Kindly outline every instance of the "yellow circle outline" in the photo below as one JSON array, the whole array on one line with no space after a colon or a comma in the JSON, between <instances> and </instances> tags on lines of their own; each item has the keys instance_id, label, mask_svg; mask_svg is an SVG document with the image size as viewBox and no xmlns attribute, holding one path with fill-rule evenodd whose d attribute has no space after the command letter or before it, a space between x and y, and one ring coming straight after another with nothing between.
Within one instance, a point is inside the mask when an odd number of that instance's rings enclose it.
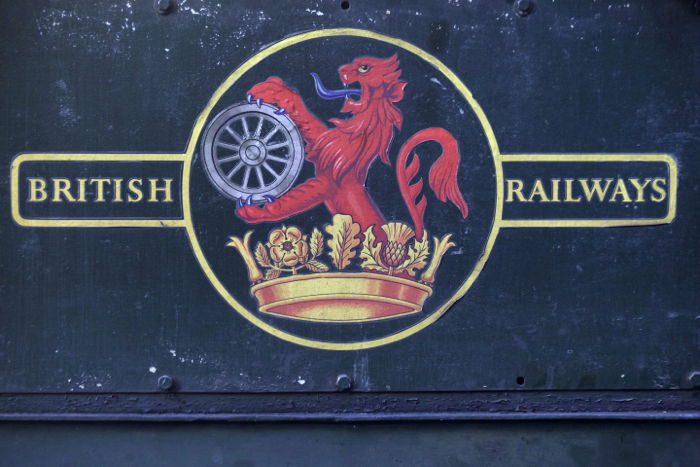
<instances>
[{"instance_id":1,"label":"yellow circle outline","mask_svg":"<svg viewBox=\"0 0 700 467\"><path fill-rule=\"evenodd\" d=\"M182 188L183 209L187 234L196 257L207 277L219 294L239 313L250 322L267 332L283 340L308 347L327 350L356 350L372 348L401 340L416 333L437 321L458 300L464 296L483 268L492 249L499 230L502 216L502 188L503 184L501 158L494 133L483 111L466 86L450 69L435 57L412 44L400 39L366 30L349 28L337 28L311 31L288 37L262 50L246 61L237 69L219 86L198 118L193 128L187 149ZM377 339L358 342L330 342L304 338L280 330L258 318L243 306L232 296L218 279L208 263L199 244L193 225L190 206L189 189L191 162L202 130L212 109L228 89L243 75L267 57L288 47L311 39L337 36L352 36L373 39L394 45L414 54L431 64L444 75L454 85L467 101L476 115L486 135L493 156L496 174L496 196L495 217L484 249L478 261L465 281L452 297L430 315L413 325L394 334Z\"/></svg>"}]
</instances>

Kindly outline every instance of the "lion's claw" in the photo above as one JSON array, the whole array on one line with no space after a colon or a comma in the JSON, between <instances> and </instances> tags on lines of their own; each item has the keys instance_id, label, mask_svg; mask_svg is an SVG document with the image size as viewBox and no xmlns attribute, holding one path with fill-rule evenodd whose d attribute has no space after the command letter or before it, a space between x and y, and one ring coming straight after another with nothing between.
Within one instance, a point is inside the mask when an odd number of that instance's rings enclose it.
<instances>
[{"instance_id":1,"label":"lion's claw","mask_svg":"<svg viewBox=\"0 0 700 467\"><path fill-rule=\"evenodd\" d=\"M259 105L263 103L274 105L280 108L275 111L278 115L293 113L295 108L297 108L301 100L297 93L287 87L281 79L276 77L270 77L265 81L258 83L248 90L250 97L250 103L254 102Z\"/></svg>"},{"instance_id":2,"label":"lion's claw","mask_svg":"<svg viewBox=\"0 0 700 467\"><path fill-rule=\"evenodd\" d=\"M246 99L249 104L251 104L254 98L255 97L251 94L247 94Z\"/></svg>"},{"instance_id":3,"label":"lion's claw","mask_svg":"<svg viewBox=\"0 0 700 467\"><path fill-rule=\"evenodd\" d=\"M260 206L257 206L253 199L253 194L247 198L238 198L236 201L236 209L239 213L239 215L245 213L244 218L251 217L251 211L255 211L257 209L261 209ZM269 195L264 195L263 197L266 203L272 203L278 199L273 196Z\"/></svg>"},{"instance_id":4,"label":"lion's claw","mask_svg":"<svg viewBox=\"0 0 700 467\"><path fill-rule=\"evenodd\" d=\"M262 98L257 98L259 99L256 99L256 105L257 105L259 109L264 101Z\"/></svg>"}]
</instances>

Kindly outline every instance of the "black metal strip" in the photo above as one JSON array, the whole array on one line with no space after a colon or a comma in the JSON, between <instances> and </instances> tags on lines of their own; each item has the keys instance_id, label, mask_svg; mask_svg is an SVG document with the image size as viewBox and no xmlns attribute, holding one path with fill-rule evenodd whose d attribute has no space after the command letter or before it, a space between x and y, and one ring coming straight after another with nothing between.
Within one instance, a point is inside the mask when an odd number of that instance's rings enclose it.
<instances>
[{"instance_id":1,"label":"black metal strip","mask_svg":"<svg viewBox=\"0 0 700 467\"><path fill-rule=\"evenodd\" d=\"M109 394L86 393L76 394L0 394L0 420L93 421L349 421L450 420L548 419L600 419L677 420L700 419L700 392L688 390L660 390L656 391L556 391L405 393L276 393L267 394L131 393Z\"/></svg>"}]
</instances>

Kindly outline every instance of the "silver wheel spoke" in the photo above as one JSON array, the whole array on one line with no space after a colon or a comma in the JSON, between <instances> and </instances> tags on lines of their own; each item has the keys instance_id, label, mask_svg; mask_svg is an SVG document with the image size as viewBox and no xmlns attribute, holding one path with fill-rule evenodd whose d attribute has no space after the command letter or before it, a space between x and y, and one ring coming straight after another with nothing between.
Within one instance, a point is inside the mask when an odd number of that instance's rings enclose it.
<instances>
[{"instance_id":1,"label":"silver wheel spoke","mask_svg":"<svg viewBox=\"0 0 700 467\"><path fill-rule=\"evenodd\" d=\"M288 160L281 157L276 156L268 154L266 158L267 160L271 160L287 164L289 162Z\"/></svg>"},{"instance_id":2,"label":"silver wheel spoke","mask_svg":"<svg viewBox=\"0 0 700 467\"><path fill-rule=\"evenodd\" d=\"M262 129L264 119L261 115L261 117L259 117L258 124L255 131L254 136L256 138L258 138Z\"/></svg>"},{"instance_id":3,"label":"silver wheel spoke","mask_svg":"<svg viewBox=\"0 0 700 467\"><path fill-rule=\"evenodd\" d=\"M273 145L266 145L267 150L272 150L280 148L289 146L289 142L288 141L284 141L286 142L271 144Z\"/></svg>"},{"instance_id":4,"label":"silver wheel spoke","mask_svg":"<svg viewBox=\"0 0 700 467\"><path fill-rule=\"evenodd\" d=\"M264 168L266 168L275 178L275 179L279 177L279 174L272 169L267 162L265 162L262 164Z\"/></svg>"},{"instance_id":5,"label":"silver wheel spoke","mask_svg":"<svg viewBox=\"0 0 700 467\"><path fill-rule=\"evenodd\" d=\"M219 148L220 147L234 151L238 152L240 147L239 145L234 145L226 143L219 141L217 141L216 144Z\"/></svg>"},{"instance_id":6,"label":"silver wheel spoke","mask_svg":"<svg viewBox=\"0 0 700 467\"><path fill-rule=\"evenodd\" d=\"M249 138L250 136L250 132L248 126L247 121L245 116L244 115L241 119L242 124L245 138Z\"/></svg>"},{"instance_id":7,"label":"silver wheel spoke","mask_svg":"<svg viewBox=\"0 0 700 467\"><path fill-rule=\"evenodd\" d=\"M247 189L248 185L251 169L250 167L246 167L245 173L244 174L244 178L241 186L245 189L246 187Z\"/></svg>"},{"instance_id":8,"label":"silver wheel spoke","mask_svg":"<svg viewBox=\"0 0 700 467\"><path fill-rule=\"evenodd\" d=\"M263 175L261 170L259 166L256 166L255 169L256 173L259 183L259 187L261 188L265 186L264 180L263 179Z\"/></svg>"},{"instance_id":9,"label":"silver wheel spoke","mask_svg":"<svg viewBox=\"0 0 700 467\"><path fill-rule=\"evenodd\" d=\"M245 164L241 161L237 164L236 164L232 170L227 173L226 178L230 180Z\"/></svg>"},{"instance_id":10,"label":"silver wheel spoke","mask_svg":"<svg viewBox=\"0 0 700 467\"><path fill-rule=\"evenodd\" d=\"M225 127L226 131L240 144L243 140L243 137L242 137L235 132L231 127L230 125L229 125Z\"/></svg>"},{"instance_id":11,"label":"silver wheel spoke","mask_svg":"<svg viewBox=\"0 0 700 467\"><path fill-rule=\"evenodd\" d=\"M232 161L238 159L239 159L240 156L238 154L234 154L229 156L218 159L218 164L220 164Z\"/></svg>"},{"instance_id":12,"label":"silver wheel spoke","mask_svg":"<svg viewBox=\"0 0 700 467\"><path fill-rule=\"evenodd\" d=\"M263 138L262 142L266 144L277 131L279 130L280 126L281 125L275 124L275 127Z\"/></svg>"}]
</instances>

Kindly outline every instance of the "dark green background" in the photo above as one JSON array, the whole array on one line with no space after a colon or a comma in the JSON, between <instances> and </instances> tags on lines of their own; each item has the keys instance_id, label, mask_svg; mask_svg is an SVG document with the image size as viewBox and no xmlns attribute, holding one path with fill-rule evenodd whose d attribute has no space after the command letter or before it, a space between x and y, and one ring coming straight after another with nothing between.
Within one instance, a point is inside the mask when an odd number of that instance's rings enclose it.
<instances>
[{"instance_id":1,"label":"dark green background","mask_svg":"<svg viewBox=\"0 0 700 467\"><path fill-rule=\"evenodd\" d=\"M333 391L336 374L350 373L358 390L461 390L518 388L515 377L522 376L528 389L627 389L688 388L687 373L699 367L697 234L700 110L700 20L689 2L537 2L532 16L520 18L507 1L396 2L354 1L347 11L331 0L316 6L303 2L183 2L171 16L157 16L150 1L77 3L58 1L4 2L0 25L0 147L6 162L0 178L0 270L4 271L0 288L0 391L30 392L153 391L158 374L172 374L182 391ZM679 166L678 216L674 224L655 227L611 229L504 229L486 266L473 288L443 319L411 338L369 351L331 353L288 344L256 328L232 311L210 286L192 255L184 231L175 229L29 229L14 225L9 214L9 166L14 153L47 151L183 152L194 121L217 86L242 62L266 44L300 31L338 26L359 27L401 37L437 56L463 79L487 113L503 153L597 153L661 152L674 154ZM348 55L328 51L328 67L334 69Z\"/></svg>"},{"instance_id":2,"label":"dark green background","mask_svg":"<svg viewBox=\"0 0 700 467\"><path fill-rule=\"evenodd\" d=\"M29 465L75 466L79 465L160 467L173 465L254 467L259 466L356 466L360 465L397 466L583 466L660 466L669 467L698 465L700 458L697 447L699 432L697 423L642 423L617 421L602 427L596 422L553 422L393 423L354 425L312 424L166 424L144 425L131 424L105 425L67 423L50 425L28 423L0 425L0 452L6 465L20 466Z\"/></svg>"},{"instance_id":3,"label":"dark green background","mask_svg":"<svg viewBox=\"0 0 700 467\"><path fill-rule=\"evenodd\" d=\"M25 396L27 416L45 420L47 412L129 412L128 417L168 415L172 407L206 413L207 400L190 394L95 396L92 392L154 392L159 374L173 374L179 391L333 391L336 374L347 371L360 391L518 388L516 376L526 378L518 397L453 394L452 402L441 403L445 394L391 396L426 413L465 399L465 407L487 417L512 409L520 416L550 415L641 409L636 416L665 416L653 411L670 407L697 415L697 393L688 390L687 372L700 369L697 256L700 116L700 19L689 0L588 2L536 0L533 14L518 18L507 0L393 1L351 0L347 11L337 1L289 2L179 0L179 10L161 18L148 0L93 2L0 0L0 148L6 161L0 177L0 387L4 417L17 418ZM341 26L366 28L401 37L439 57L464 80L488 115L503 153L672 153L679 164L679 212L673 225L646 228L504 230L492 256L471 292L437 324L402 342L366 352L334 353L307 349L283 342L246 323L218 297L196 264L183 231L174 229L22 229L9 216L9 160L18 152L183 152L194 121L215 89L233 69L266 44L298 31ZM302 424L247 424L5 423L0 426L0 465L444 465L698 465L698 422L501 422L458 423ZM393 404L354 396L339 406L340 415L379 417ZM281 394L275 406L295 411L294 394ZM243 412L262 410L236 399ZM632 388L669 390L630 394ZM579 396L560 389L593 390ZM329 68L339 65L329 51ZM13 392L54 394L16 396Z\"/></svg>"}]
</instances>

